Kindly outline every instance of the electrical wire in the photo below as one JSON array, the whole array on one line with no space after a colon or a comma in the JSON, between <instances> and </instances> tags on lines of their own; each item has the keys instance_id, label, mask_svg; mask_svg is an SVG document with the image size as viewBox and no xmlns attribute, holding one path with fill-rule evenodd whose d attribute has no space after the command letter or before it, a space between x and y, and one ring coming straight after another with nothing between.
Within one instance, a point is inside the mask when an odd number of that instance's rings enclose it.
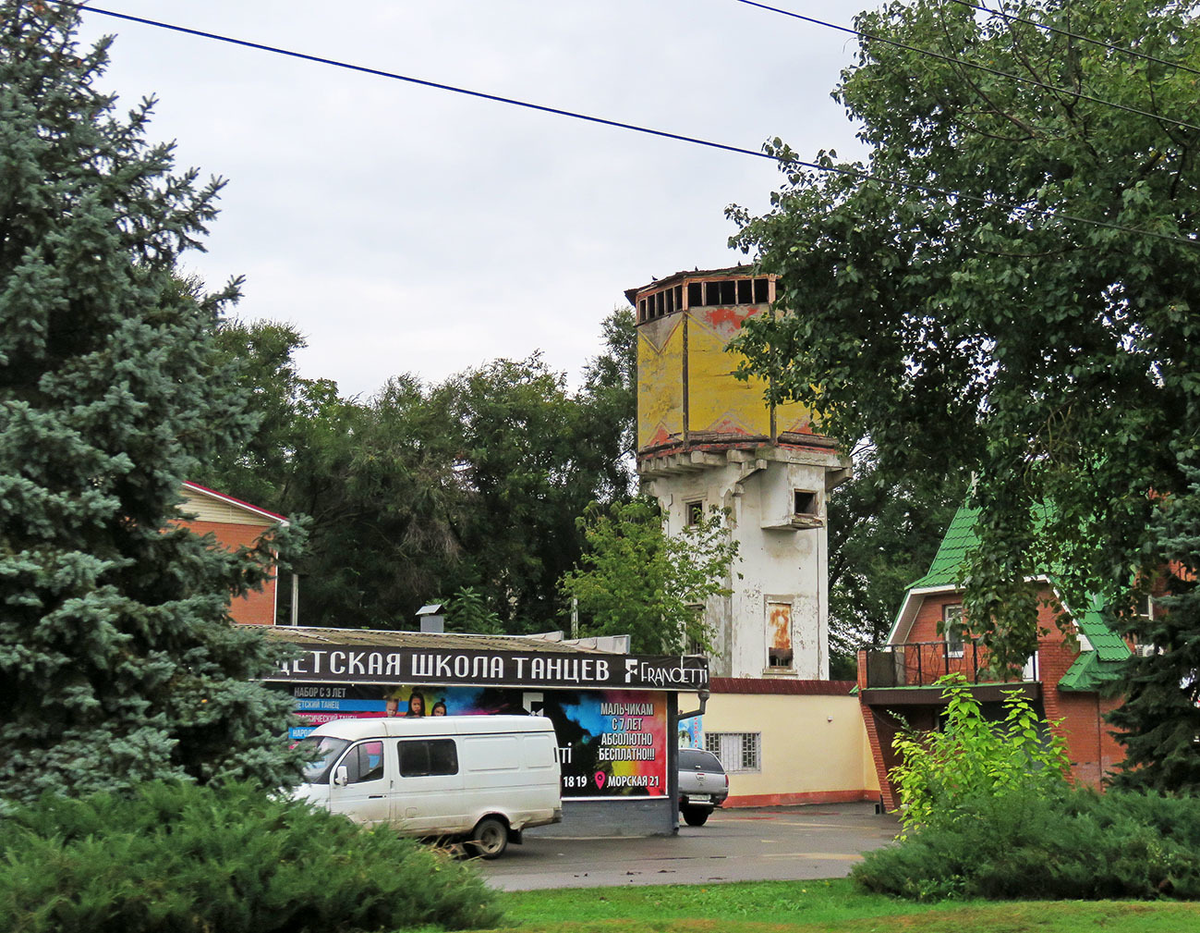
<instances>
[{"instance_id":1,"label":"electrical wire","mask_svg":"<svg viewBox=\"0 0 1200 933\"><path fill-rule=\"evenodd\" d=\"M1114 52L1200 76L1200 70L1181 63L1164 59L1145 53L1067 30L1060 27L1019 16L1002 9L995 9L974 3L969 0L948 0L959 5L1002 18L1008 21L1021 23L1056 34L1101 47Z\"/></svg>"},{"instance_id":2,"label":"electrical wire","mask_svg":"<svg viewBox=\"0 0 1200 933\"><path fill-rule=\"evenodd\" d=\"M978 63L910 45L896 40L833 23L753 0L735 0L735 2L799 20L822 27L854 35L864 40L887 45L949 63L977 70L997 77L1001 77L1080 100L1084 100L1170 124L1183 128L1200 132L1200 125L1190 123L1097 97L1075 90L1045 83L1035 79L1000 70Z\"/></svg>"},{"instance_id":3,"label":"electrical wire","mask_svg":"<svg viewBox=\"0 0 1200 933\"><path fill-rule=\"evenodd\" d=\"M63 0L51 0L82 11L202 38L412 84L629 131L773 161L784 167L803 168L818 172L855 178L954 200L962 200L1026 216L1073 222L1199 248L1200 238L1167 234L1070 214L1003 202L999 200L873 174L869 172L838 166L827 165L796 159L780 159L766 152L703 139L473 90L232 37Z\"/></svg>"}]
</instances>

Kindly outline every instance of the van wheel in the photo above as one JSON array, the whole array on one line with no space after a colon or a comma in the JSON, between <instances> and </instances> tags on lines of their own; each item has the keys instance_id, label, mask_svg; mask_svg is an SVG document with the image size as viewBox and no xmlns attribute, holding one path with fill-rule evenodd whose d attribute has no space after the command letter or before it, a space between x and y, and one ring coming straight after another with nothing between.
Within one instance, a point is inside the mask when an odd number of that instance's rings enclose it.
<instances>
[{"instance_id":1,"label":"van wheel","mask_svg":"<svg viewBox=\"0 0 1200 933\"><path fill-rule=\"evenodd\" d=\"M686 823L690 826L701 826L705 824L711 812L710 810L701 808L687 807L683 809L683 815Z\"/></svg>"},{"instance_id":2,"label":"van wheel","mask_svg":"<svg viewBox=\"0 0 1200 933\"><path fill-rule=\"evenodd\" d=\"M508 839L508 833L507 828L502 821L493 817L486 817L477 824L471 834L471 842L477 854L481 857L489 860L498 858L506 850Z\"/></svg>"}]
</instances>

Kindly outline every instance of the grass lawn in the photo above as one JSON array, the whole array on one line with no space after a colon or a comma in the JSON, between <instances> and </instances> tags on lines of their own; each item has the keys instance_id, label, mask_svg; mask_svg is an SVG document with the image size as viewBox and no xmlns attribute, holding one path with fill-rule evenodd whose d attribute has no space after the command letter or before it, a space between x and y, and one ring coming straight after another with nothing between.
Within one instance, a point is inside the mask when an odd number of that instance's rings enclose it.
<instances>
[{"instance_id":1,"label":"grass lawn","mask_svg":"<svg viewBox=\"0 0 1200 933\"><path fill-rule=\"evenodd\" d=\"M500 898L511 933L553 931L623 933L817 933L903 933L910 930L925 933L1077 933L1088 930L1103 930L1107 933L1178 933L1200 929L1200 904L1172 902L995 902L973 901L918 904L856 892L849 880L737 883L715 885L573 889L505 893Z\"/></svg>"}]
</instances>

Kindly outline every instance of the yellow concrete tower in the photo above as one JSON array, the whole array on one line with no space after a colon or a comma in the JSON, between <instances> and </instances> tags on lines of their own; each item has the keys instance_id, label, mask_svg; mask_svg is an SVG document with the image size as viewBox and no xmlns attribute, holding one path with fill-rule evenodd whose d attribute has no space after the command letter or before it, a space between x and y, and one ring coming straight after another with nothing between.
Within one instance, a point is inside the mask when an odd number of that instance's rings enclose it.
<instances>
[{"instance_id":1,"label":"yellow concrete tower","mask_svg":"<svg viewBox=\"0 0 1200 933\"><path fill-rule=\"evenodd\" d=\"M747 266L716 270L681 272L625 293L636 310L638 341L638 471L644 490L659 499L670 534L679 533L714 507L725 510L732 535L739 541L741 561L728 583L734 595L710 601L705 615L715 650L710 662L716 676L823 680L828 678L826 494L850 472L834 441L815 430L810 412L801 404L768 405L762 380L741 381L732 376L740 359L726 347L745 319L768 312L775 297L775 276L754 274Z\"/></svg>"}]
</instances>

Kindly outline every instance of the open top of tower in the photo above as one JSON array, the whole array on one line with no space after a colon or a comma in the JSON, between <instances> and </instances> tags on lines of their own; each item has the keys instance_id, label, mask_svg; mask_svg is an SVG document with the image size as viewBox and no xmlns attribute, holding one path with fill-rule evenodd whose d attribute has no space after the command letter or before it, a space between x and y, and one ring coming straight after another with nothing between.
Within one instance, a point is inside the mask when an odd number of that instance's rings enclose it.
<instances>
[{"instance_id":1,"label":"open top of tower","mask_svg":"<svg viewBox=\"0 0 1200 933\"><path fill-rule=\"evenodd\" d=\"M682 271L639 288L626 290L625 295L637 311L636 320L639 325L676 312L704 307L721 307L730 308L738 306L766 307L775 300L775 275L753 274L752 267L738 266L723 269Z\"/></svg>"},{"instance_id":2,"label":"open top of tower","mask_svg":"<svg viewBox=\"0 0 1200 933\"><path fill-rule=\"evenodd\" d=\"M656 470L654 464L681 463L679 455L698 464L733 450L750 451L772 448L777 456L789 449L829 452L836 444L814 427L811 412L800 403L770 404L765 397L766 381L756 377L741 381L733 376L742 357L725 349L746 319L769 312L775 298L776 276L756 272L751 265L720 269L683 271L624 293L636 310L638 341L638 471Z\"/></svg>"}]
</instances>

